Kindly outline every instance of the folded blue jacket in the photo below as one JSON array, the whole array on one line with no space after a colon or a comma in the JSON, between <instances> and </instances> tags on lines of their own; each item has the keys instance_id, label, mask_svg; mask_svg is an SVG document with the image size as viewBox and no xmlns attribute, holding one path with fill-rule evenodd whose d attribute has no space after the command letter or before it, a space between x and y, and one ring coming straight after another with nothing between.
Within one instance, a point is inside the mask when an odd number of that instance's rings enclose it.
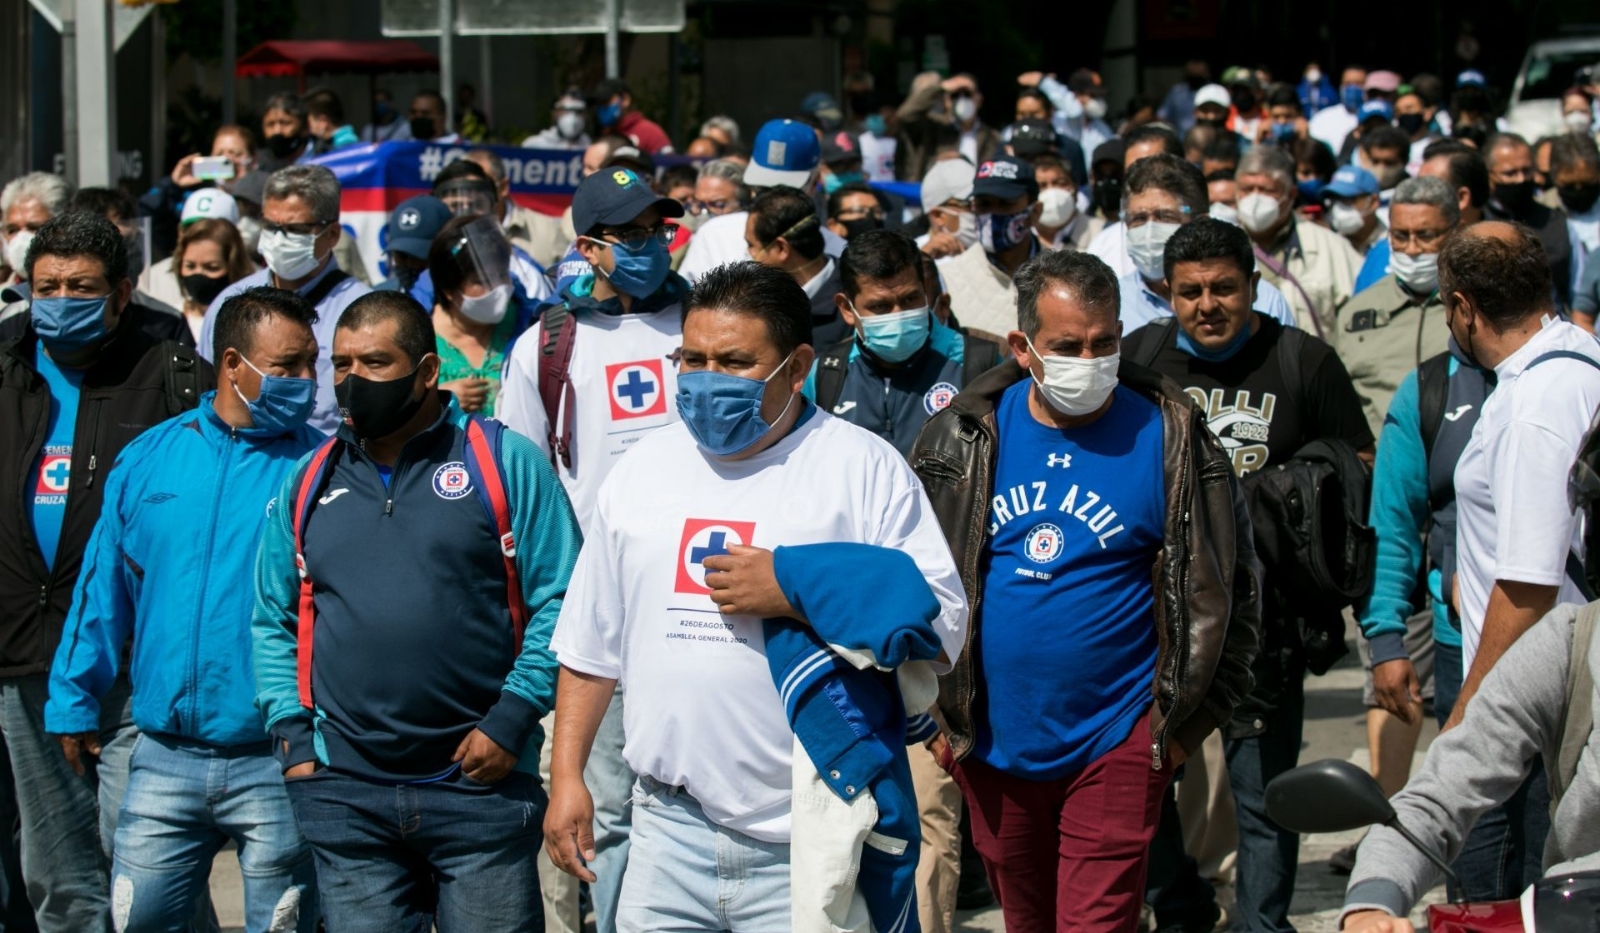
<instances>
[{"instance_id":1,"label":"folded blue jacket","mask_svg":"<svg viewBox=\"0 0 1600 933\"><path fill-rule=\"evenodd\" d=\"M775 576L787 599L811 624L787 620L765 620L767 657L792 729L825 783L844 801L870 791L880 812L873 832L909 843L899 854L868 846L862 848L857 886L865 900L874 930L918 933L914 878L920 846L919 819L905 745L931 736L936 728L925 710L906 710L894 674L879 668L894 669L909 661L933 661L942 647L932 624L941 607L913 558L893 549L861 544L837 543L776 548L774 555ZM830 646L872 653L877 668L857 669Z\"/></svg>"}]
</instances>

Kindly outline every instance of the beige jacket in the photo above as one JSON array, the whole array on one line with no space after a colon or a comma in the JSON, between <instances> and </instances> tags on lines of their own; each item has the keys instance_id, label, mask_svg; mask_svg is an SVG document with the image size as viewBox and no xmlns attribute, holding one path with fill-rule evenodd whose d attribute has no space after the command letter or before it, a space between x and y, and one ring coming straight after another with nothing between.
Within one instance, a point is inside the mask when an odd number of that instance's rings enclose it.
<instances>
[{"instance_id":1,"label":"beige jacket","mask_svg":"<svg viewBox=\"0 0 1600 933\"><path fill-rule=\"evenodd\" d=\"M982 246L976 243L963 252L940 263L939 268L951 299L951 311L962 326L1002 338L1017 327L1016 292L1012 279L990 262Z\"/></svg>"},{"instance_id":2,"label":"beige jacket","mask_svg":"<svg viewBox=\"0 0 1600 933\"><path fill-rule=\"evenodd\" d=\"M516 204L511 204L504 226L507 237L514 245L520 248L542 267L548 268L559 262L574 238L563 233L562 219Z\"/></svg>"},{"instance_id":3,"label":"beige jacket","mask_svg":"<svg viewBox=\"0 0 1600 933\"><path fill-rule=\"evenodd\" d=\"M1356 278L1362 264L1362 258L1344 237L1315 223L1296 217L1287 230L1268 252L1274 263L1287 272L1287 276L1281 275L1264 262L1257 262L1260 273L1284 294L1294 312L1299 327L1323 339L1338 349L1340 310L1352 297Z\"/></svg>"},{"instance_id":4,"label":"beige jacket","mask_svg":"<svg viewBox=\"0 0 1600 933\"><path fill-rule=\"evenodd\" d=\"M1357 390L1374 437L1380 436L1387 410L1402 379L1424 361L1446 350L1449 334L1444 307L1436 290L1419 305L1401 286L1392 273L1356 295L1341 311L1337 350Z\"/></svg>"}]
</instances>

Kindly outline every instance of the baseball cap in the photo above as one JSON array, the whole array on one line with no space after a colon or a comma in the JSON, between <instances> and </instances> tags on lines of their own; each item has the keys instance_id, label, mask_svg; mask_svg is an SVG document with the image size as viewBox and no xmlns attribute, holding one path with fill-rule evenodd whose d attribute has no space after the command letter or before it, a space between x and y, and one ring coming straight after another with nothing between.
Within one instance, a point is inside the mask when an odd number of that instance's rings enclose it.
<instances>
[{"instance_id":1,"label":"baseball cap","mask_svg":"<svg viewBox=\"0 0 1600 933\"><path fill-rule=\"evenodd\" d=\"M801 104L801 112L814 116L827 125L835 125L842 120L842 111L836 100L829 94L819 91L806 95Z\"/></svg>"},{"instance_id":2,"label":"baseball cap","mask_svg":"<svg viewBox=\"0 0 1600 933\"><path fill-rule=\"evenodd\" d=\"M920 195L922 208L925 212L953 200L966 201L972 196L976 171L975 167L964 159L953 158L937 162L930 168L923 178Z\"/></svg>"},{"instance_id":3,"label":"baseball cap","mask_svg":"<svg viewBox=\"0 0 1600 933\"><path fill-rule=\"evenodd\" d=\"M1457 77L1455 83L1457 88L1468 87L1474 87L1483 88L1487 87L1487 78L1480 71L1473 69L1463 70Z\"/></svg>"},{"instance_id":4,"label":"baseball cap","mask_svg":"<svg viewBox=\"0 0 1600 933\"><path fill-rule=\"evenodd\" d=\"M218 188L203 188L192 193L184 202L180 222L182 226L201 219L218 219L237 224L240 218L240 213L237 202L231 194Z\"/></svg>"},{"instance_id":5,"label":"baseball cap","mask_svg":"<svg viewBox=\"0 0 1600 933\"><path fill-rule=\"evenodd\" d=\"M1038 187L1031 164L1016 158L1002 156L982 163L977 167L973 187L973 197L985 196L1005 200L1009 200L1025 195L1032 199L1038 196Z\"/></svg>"},{"instance_id":6,"label":"baseball cap","mask_svg":"<svg viewBox=\"0 0 1600 933\"><path fill-rule=\"evenodd\" d=\"M1113 162L1120 168L1123 164L1125 156L1125 143L1119 138L1114 138L1097 146L1090 160L1090 166L1104 162Z\"/></svg>"},{"instance_id":7,"label":"baseball cap","mask_svg":"<svg viewBox=\"0 0 1600 933\"><path fill-rule=\"evenodd\" d=\"M647 180L655 178L655 164L653 158L646 152L632 145L624 145L616 148L603 167L609 168L615 166L632 170Z\"/></svg>"},{"instance_id":8,"label":"baseball cap","mask_svg":"<svg viewBox=\"0 0 1600 933\"><path fill-rule=\"evenodd\" d=\"M1254 71L1246 67L1236 65L1228 68L1224 71L1220 82L1223 86L1228 87L1243 85L1253 88L1259 88L1260 82Z\"/></svg>"},{"instance_id":9,"label":"baseball cap","mask_svg":"<svg viewBox=\"0 0 1600 933\"><path fill-rule=\"evenodd\" d=\"M1364 102L1358 113L1358 123L1363 123L1370 119L1380 118L1386 122L1392 122L1394 118L1393 106L1387 101L1379 99Z\"/></svg>"},{"instance_id":10,"label":"baseball cap","mask_svg":"<svg viewBox=\"0 0 1600 933\"><path fill-rule=\"evenodd\" d=\"M247 173L235 181L230 190L232 195L237 200L245 200L257 205L263 204L265 186L269 173L258 169Z\"/></svg>"},{"instance_id":11,"label":"baseball cap","mask_svg":"<svg viewBox=\"0 0 1600 933\"><path fill-rule=\"evenodd\" d=\"M418 259L426 260L433 240L444 225L452 219L452 211L442 200L431 195L419 195L403 201L391 212L388 223L388 252L400 252Z\"/></svg>"},{"instance_id":12,"label":"baseball cap","mask_svg":"<svg viewBox=\"0 0 1600 933\"><path fill-rule=\"evenodd\" d=\"M1013 154L1022 159L1031 159L1040 155L1057 152L1059 148L1059 138L1054 128L1047 120L1029 119L1013 123L1009 144Z\"/></svg>"},{"instance_id":13,"label":"baseball cap","mask_svg":"<svg viewBox=\"0 0 1600 933\"><path fill-rule=\"evenodd\" d=\"M1384 93L1392 93L1396 92L1401 82L1400 76L1395 72L1384 70L1370 72L1364 85L1364 89L1370 91L1375 90Z\"/></svg>"},{"instance_id":14,"label":"baseball cap","mask_svg":"<svg viewBox=\"0 0 1600 933\"><path fill-rule=\"evenodd\" d=\"M621 225L631 221L653 205L665 219L683 216L683 207L678 201L657 195L637 173L622 167L610 167L597 172L581 181L574 195L572 206L574 228L581 237L598 226Z\"/></svg>"},{"instance_id":15,"label":"baseball cap","mask_svg":"<svg viewBox=\"0 0 1600 933\"><path fill-rule=\"evenodd\" d=\"M820 158L823 163L830 165L859 160L862 158L857 138L853 134L842 131L824 133L820 146Z\"/></svg>"},{"instance_id":16,"label":"baseball cap","mask_svg":"<svg viewBox=\"0 0 1600 933\"><path fill-rule=\"evenodd\" d=\"M820 148L815 130L803 123L786 119L775 119L764 124L755 139L750 163L745 172L744 181L747 186L768 187L784 185L799 188L807 184L820 159Z\"/></svg>"},{"instance_id":17,"label":"baseball cap","mask_svg":"<svg viewBox=\"0 0 1600 933\"><path fill-rule=\"evenodd\" d=\"M1346 165L1339 168L1334 174L1330 182L1323 190L1323 194L1346 198L1351 198L1363 195L1375 195L1379 193L1379 183L1375 176L1365 169L1354 165Z\"/></svg>"},{"instance_id":18,"label":"baseball cap","mask_svg":"<svg viewBox=\"0 0 1600 933\"><path fill-rule=\"evenodd\" d=\"M1090 94L1101 95L1105 93L1101 78L1098 73L1086 68L1080 68L1072 73L1067 82L1068 89L1075 94Z\"/></svg>"},{"instance_id":19,"label":"baseball cap","mask_svg":"<svg viewBox=\"0 0 1600 933\"><path fill-rule=\"evenodd\" d=\"M1201 87L1194 95L1194 106L1198 107L1205 104L1217 104L1225 109L1231 107L1231 94L1220 84L1212 83Z\"/></svg>"}]
</instances>

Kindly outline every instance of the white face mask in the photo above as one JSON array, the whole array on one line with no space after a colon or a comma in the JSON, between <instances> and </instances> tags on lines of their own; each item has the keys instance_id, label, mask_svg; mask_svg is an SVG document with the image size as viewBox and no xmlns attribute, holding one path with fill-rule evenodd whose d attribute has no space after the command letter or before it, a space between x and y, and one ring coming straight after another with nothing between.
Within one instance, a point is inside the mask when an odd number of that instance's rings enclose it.
<instances>
[{"instance_id":1,"label":"white face mask","mask_svg":"<svg viewBox=\"0 0 1600 933\"><path fill-rule=\"evenodd\" d=\"M559 134L564 138L570 140L575 139L582 134L585 127L583 114L570 111L564 111L557 117L556 124Z\"/></svg>"},{"instance_id":2,"label":"white face mask","mask_svg":"<svg viewBox=\"0 0 1600 933\"><path fill-rule=\"evenodd\" d=\"M977 111L977 106L974 100L968 95L955 98L953 105L953 114L959 123L965 124L973 119Z\"/></svg>"},{"instance_id":3,"label":"white face mask","mask_svg":"<svg viewBox=\"0 0 1600 933\"><path fill-rule=\"evenodd\" d=\"M1167 241L1181 228L1179 224L1152 221L1127 230L1127 253L1141 276L1148 281L1159 281L1165 277L1164 264L1164 251Z\"/></svg>"},{"instance_id":4,"label":"white face mask","mask_svg":"<svg viewBox=\"0 0 1600 933\"><path fill-rule=\"evenodd\" d=\"M502 284L494 288L482 296L473 297L463 294L460 300L460 313L469 320L482 324L491 325L498 324L505 316L511 295L511 289L509 285Z\"/></svg>"},{"instance_id":5,"label":"white face mask","mask_svg":"<svg viewBox=\"0 0 1600 933\"><path fill-rule=\"evenodd\" d=\"M1065 226L1076 216L1077 206L1075 195L1065 189L1052 187L1041 190L1039 196L1041 211L1038 223L1042 228L1057 229Z\"/></svg>"},{"instance_id":6,"label":"white face mask","mask_svg":"<svg viewBox=\"0 0 1600 933\"><path fill-rule=\"evenodd\" d=\"M1237 212L1240 224L1249 233L1261 233L1267 231L1281 218L1281 206L1277 199L1260 192L1255 192L1239 198L1237 202Z\"/></svg>"},{"instance_id":7,"label":"white face mask","mask_svg":"<svg viewBox=\"0 0 1600 933\"><path fill-rule=\"evenodd\" d=\"M1400 282L1414 294L1430 294L1436 289L1438 281L1438 253L1422 253L1414 257L1399 251L1395 251L1391 254L1390 267Z\"/></svg>"},{"instance_id":8,"label":"white face mask","mask_svg":"<svg viewBox=\"0 0 1600 933\"><path fill-rule=\"evenodd\" d=\"M315 234L292 234L280 231L265 231L259 236L258 247L270 271L279 279L285 281L297 281L305 278L314 272L319 262L315 252Z\"/></svg>"},{"instance_id":9,"label":"white face mask","mask_svg":"<svg viewBox=\"0 0 1600 933\"><path fill-rule=\"evenodd\" d=\"M1212 203L1209 210L1209 216L1216 220L1233 225L1239 226L1239 219L1237 210L1235 206L1222 203Z\"/></svg>"},{"instance_id":10,"label":"white face mask","mask_svg":"<svg viewBox=\"0 0 1600 933\"><path fill-rule=\"evenodd\" d=\"M977 243L979 238L976 215L970 211L963 211L958 213L958 227L954 234L955 238L961 245L963 249L967 249Z\"/></svg>"},{"instance_id":11,"label":"white face mask","mask_svg":"<svg viewBox=\"0 0 1600 933\"><path fill-rule=\"evenodd\" d=\"M25 266L26 256L35 236L34 232L30 230L21 230L10 238L5 245L5 255L7 263L19 278L27 279L27 272Z\"/></svg>"},{"instance_id":12,"label":"white face mask","mask_svg":"<svg viewBox=\"0 0 1600 933\"><path fill-rule=\"evenodd\" d=\"M1098 120L1103 119L1107 112L1108 106L1104 98L1096 97L1092 97L1088 102L1084 104L1084 113L1087 118L1091 120Z\"/></svg>"},{"instance_id":13,"label":"white face mask","mask_svg":"<svg viewBox=\"0 0 1600 933\"><path fill-rule=\"evenodd\" d=\"M1319 69L1313 68L1305 70L1304 77L1307 82L1314 85L1320 82L1322 75Z\"/></svg>"},{"instance_id":14,"label":"white face mask","mask_svg":"<svg viewBox=\"0 0 1600 933\"><path fill-rule=\"evenodd\" d=\"M1565 114L1562 119L1569 131L1576 133L1587 133L1591 130L1592 120L1590 114L1579 111Z\"/></svg>"},{"instance_id":15,"label":"white face mask","mask_svg":"<svg viewBox=\"0 0 1600 933\"><path fill-rule=\"evenodd\" d=\"M1346 237L1353 236L1361 230L1366 220L1366 215L1351 204L1340 202L1333 202L1329 209L1329 220L1331 228L1336 232Z\"/></svg>"},{"instance_id":16,"label":"white face mask","mask_svg":"<svg viewBox=\"0 0 1600 933\"><path fill-rule=\"evenodd\" d=\"M1043 380L1035 378L1035 384L1051 408L1068 416L1084 416L1099 410L1118 384L1117 374L1120 364L1120 352L1108 356L1091 358L1045 356L1038 353L1028 338L1029 352L1040 361L1044 373Z\"/></svg>"}]
</instances>

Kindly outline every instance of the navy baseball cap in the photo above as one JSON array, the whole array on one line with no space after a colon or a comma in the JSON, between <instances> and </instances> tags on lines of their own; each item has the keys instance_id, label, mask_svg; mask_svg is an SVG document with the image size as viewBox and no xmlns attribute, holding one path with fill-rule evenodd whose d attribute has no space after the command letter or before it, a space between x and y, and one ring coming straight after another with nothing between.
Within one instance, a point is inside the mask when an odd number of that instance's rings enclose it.
<instances>
[{"instance_id":1,"label":"navy baseball cap","mask_svg":"<svg viewBox=\"0 0 1600 933\"><path fill-rule=\"evenodd\" d=\"M1358 113L1358 123L1363 123L1370 119L1380 118L1387 122L1392 122L1394 118L1393 106L1387 101L1382 99L1375 99L1364 102Z\"/></svg>"},{"instance_id":2,"label":"navy baseball cap","mask_svg":"<svg viewBox=\"0 0 1600 933\"><path fill-rule=\"evenodd\" d=\"M388 251L403 253L418 259L427 260L432 242L439 232L452 218L452 211L442 200L431 195L420 195L405 200L391 212L388 224Z\"/></svg>"},{"instance_id":3,"label":"navy baseball cap","mask_svg":"<svg viewBox=\"0 0 1600 933\"><path fill-rule=\"evenodd\" d=\"M813 92L805 97L801 104L801 112L816 117L826 128L838 125L843 116L841 108L835 99L825 92Z\"/></svg>"},{"instance_id":4,"label":"navy baseball cap","mask_svg":"<svg viewBox=\"0 0 1600 933\"><path fill-rule=\"evenodd\" d=\"M625 225L653 206L663 218L675 218L683 216L683 207L678 201L657 195L638 174L626 168L614 167L603 169L582 180L575 193L572 204L573 227L581 237L597 227Z\"/></svg>"},{"instance_id":5,"label":"navy baseball cap","mask_svg":"<svg viewBox=\"0 0 1600 933\"><path fill-rule=\"evenodd\" d=\"M987 196L1003 200L1011 200L1024 195L1034 200L1038 194L1038 187L1032 167L1028 162L1010 156L1003 156L978 164L972 194L974 198Z\"/></svg>"},{"instance_id":6,"label":"navy baseball cap","mask_svg":"<svg viewBox=\"0 0 1600 933\"><path fill-rule=\"evenodd\" d=\"M1377 195L1379 191L1379 182L1372 173L1361 167L1352 165L1346 165L1339 168L1334 174L1330 182L1323 190L1323 194L1344 198L1352 198L1363 195Z\"/></svg>"},{"instance_id":7,"label":"navy baseball cap","mask_svg":"<svg viewBox=\"0 0 1600 933\"><path fill-rule=\"evenodd\" d=\"M824 134L820 144L820 157L822 162L831 165L861 160L862 156L856 136L843 130Z\"/></svg>"},{"instance_id":8,"label":"navy baseball cap","mask_svg":"<svg viewBox=\"0 0 1600 933\"><path fill-rule=\"evenodd\" d=\"M1488 83L1483 73L1474 69L1469 69L1461 72L1456 79L1457 88L1468 87L1486 88Z\"/></svg>"},{"instance_id":9,"label":"navy baseball cap","mask_svg":"<svg viewBox=\"0 0 1600 933\"><path fill-rule=\"evenodd\" d=\"M744 184L756 187L789 186L799 188L807 184L820 161L820 146L817 134L810 126L794 120L776 119L765 123L756 136L752 151L751 161L744 174Z\"/></svg>"},{"instance_id":10,"label":"navy baseball cap","mask_svg":"<svg viewBox=\"0 0 1600 933\"><path fill-rule=\"evenodd\" d=\"M1013 123L1009 144L1012 153L1019 158L1030 160L1040 155L1059 152L1059 135L1048 121L1036 119L1029 119Z\"/></svg>"}]
</instances>

